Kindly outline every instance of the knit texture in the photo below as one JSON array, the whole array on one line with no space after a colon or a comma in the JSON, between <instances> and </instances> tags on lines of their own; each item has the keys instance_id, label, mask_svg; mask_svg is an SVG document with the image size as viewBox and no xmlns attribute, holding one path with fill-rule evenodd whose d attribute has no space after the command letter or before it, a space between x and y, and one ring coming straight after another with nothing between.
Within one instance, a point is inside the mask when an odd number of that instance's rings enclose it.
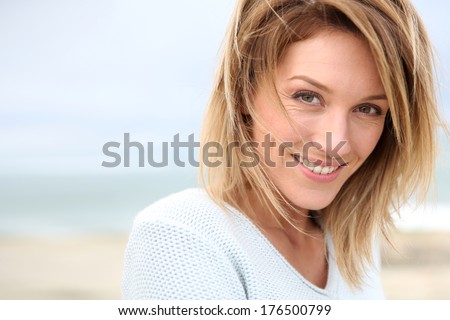
<instances>
[{"instance_id":1,"label":"knit texture","mask_svg":"<svg viewBox=\"0 0 450 320\"><path fill-rule=\"evenodd\" d=\"M353 292L341 277L335 262L332 241L327 237L329 259L328 278L326 288L322 289L312 284L293 268L260 231L244 214L230 207L230 211L225 211L212 201L203 189L188 189L158 201L144 210L136 217L125 254L122 294L124 299L216 299L247 299L282 300L303 299L313 300L320 299L371 299L384 298L379 275L379 268L367 270L364 287L360 290ZM379 255L375 254L375 260L379 262Z\"/></svg>"}]
</instances>

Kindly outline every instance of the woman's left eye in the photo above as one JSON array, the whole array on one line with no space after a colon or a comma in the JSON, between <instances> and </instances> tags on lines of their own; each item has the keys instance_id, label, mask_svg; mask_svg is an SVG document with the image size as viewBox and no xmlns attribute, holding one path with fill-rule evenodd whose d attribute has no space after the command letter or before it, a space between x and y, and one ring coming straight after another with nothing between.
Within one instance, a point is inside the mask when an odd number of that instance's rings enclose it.
<instances>
[{"instance_id":1,"label":"woman's left eye","mask_svg":"<svg viewBox=\"0 0 450 320\"><path fill-rule=\"evenodd\" d=\"M380 109L374 106L370 105L361 105L363 106L359 106L355 111L360 112L367 115L380 115L381 113Z\"/></svg>"}]
</instances>

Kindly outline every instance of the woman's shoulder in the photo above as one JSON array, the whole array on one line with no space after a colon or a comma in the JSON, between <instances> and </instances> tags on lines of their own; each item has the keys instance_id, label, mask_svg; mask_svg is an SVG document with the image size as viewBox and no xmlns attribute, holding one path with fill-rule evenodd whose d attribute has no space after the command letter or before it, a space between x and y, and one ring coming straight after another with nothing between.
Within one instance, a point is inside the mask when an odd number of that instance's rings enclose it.
<instances>
[{"instance_id":1,"label":"woman's shoulder","mask_svg":"<svg viewBox=\"0 0 450 320\"><path fill-rule=\"evenodd\" d=\"M229 226L235 220L210 199L207 193L200 189L189 189L168 196L154 203L139 213L135 220L129 239L125 256L123 283L123 297L129 299L245 299L245 291L235 270L233 260L227 255L234 244Z\"/></svg>"},{"instance_id":2,"label":"woman's shoulder","mask_svg":"<svg viewBox=\"0 0 450 320\"><path fill-rule=\"evenodd\" d=\"M205 190L200 188L191 188L167 196L150 205L140 212L135 218L134 225L162 224L166 224L192 230L203 234L212 232L223 229L224 225L236 224L237 213L234 209L227 207L231 210L226 210L213 201Z\"/></svg>"}]
</instances>

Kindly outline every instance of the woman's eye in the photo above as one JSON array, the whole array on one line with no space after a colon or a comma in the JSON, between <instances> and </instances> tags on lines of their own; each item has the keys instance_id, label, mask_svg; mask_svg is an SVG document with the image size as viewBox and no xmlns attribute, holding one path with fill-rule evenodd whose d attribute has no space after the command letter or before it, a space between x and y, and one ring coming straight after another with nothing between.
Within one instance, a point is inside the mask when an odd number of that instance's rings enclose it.
<instances>
[{"instance_id":1,"label":"woman's eye","mask_svg":"<svg viewBox=\"0 0 450 320\"><path fill-rule=\"evenodd\" d=\"M358 112L360 112L364 114L371 115L380 115L381 113L380 109L376 107L369 105L361 105L363 106L359 106L356 110Z\"/></svg>"},{"instance_id":2,"label":"woman's eye","mask_svg":"<svg viewBox=\"0 0 450 320\"><path fill-rule=\"evenodd\" d=\"M295 93L294 98L308 104L320 104L320 100L318 96L316 94L308 92L300 92L296 94Z\"/></svg>"}]
</instances>

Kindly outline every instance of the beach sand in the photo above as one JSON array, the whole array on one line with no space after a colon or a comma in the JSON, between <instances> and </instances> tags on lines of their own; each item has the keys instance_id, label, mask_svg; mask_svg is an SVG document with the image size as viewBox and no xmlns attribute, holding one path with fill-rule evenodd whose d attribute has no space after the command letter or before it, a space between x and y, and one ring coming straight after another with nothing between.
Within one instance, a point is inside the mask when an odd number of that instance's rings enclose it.
<instances>
[{"instance_id":1,"label":"beach sand","mask_svg":"<svg viewBox=\"0 0 450 320\"><path fill-rule=\"evenodd\" d=\"M57 238L49 238L45 239L39 238L4 238L0 240L0 299L120 299L120 285L123 261L123 256L127 240L125 236L78 236L80 237Z\"/></svg>"},{"instance_id":2,"label":"beach sand","mask_svg":"<svg viewBox=\"0 0 450 320\"><path fill-rule=\"evenodd\" d=\"M20 238L6 237L0 238L0 299L120 299L120 286L124 252L127 238L124 234L115 236L83 236L59 238ZM384 249L382 276L386 297L390 299L450 299L450 233L397 233L394 238L400 255L389 248Z\"/></svg>"},{"instance_id":3,"label":"beach sand","mask_svg":"<svg viewBox=\"0 0 450 320\"><path fill-rule=\"evenodd\" d=\"M383 264L382 271L382 279L387 299L450 299L450 233L441 233L397 233L394 238L394 242L397 252L387 245L384 246L382 257Z\"/></svg>"}]
</instances>

